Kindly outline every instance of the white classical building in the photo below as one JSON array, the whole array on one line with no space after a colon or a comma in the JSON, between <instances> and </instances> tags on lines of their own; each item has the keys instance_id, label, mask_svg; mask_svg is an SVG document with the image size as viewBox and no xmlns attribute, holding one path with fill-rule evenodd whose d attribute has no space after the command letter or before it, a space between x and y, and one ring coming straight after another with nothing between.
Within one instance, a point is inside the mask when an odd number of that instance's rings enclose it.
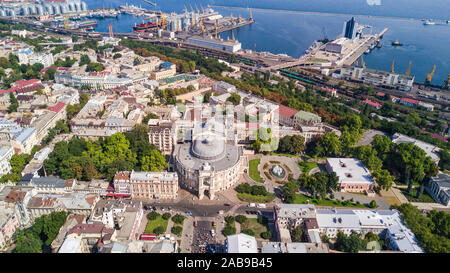
<instances>
[{"instance_id":1,"label":"white classical building","mask_svg":"<svg viewBox=\"0 0 450 273\"><path fill-rule=\"evenodd\" d=\"M210 199L214 199L216 192L228 189L237 183L240 175L243 171L245 159L242 148L234 144L227 144L224 132L216 129L217 123L213 122L205 122L203 123L197 123L192 132L193 137L191 142L186 142L175 146L174 154L175 167L179 175L180 186L185 188L197 194L201 200L206 193Z\"/></svg>"},{"instance_id":2,"label":"white classical building","mask_svg":"<svg viewBox=\"0 0 450 273\"><path fill-rule=\"evenodd\" d=\"M368 192L372 190L375 183L370 174L368 169L364 166L360 160L353 158L328 158L326 162L326 167L327 171L331 172L335 172L339 179L339 186L341 189L341 191L354 192Z\"/></svg>"}]
</instances>

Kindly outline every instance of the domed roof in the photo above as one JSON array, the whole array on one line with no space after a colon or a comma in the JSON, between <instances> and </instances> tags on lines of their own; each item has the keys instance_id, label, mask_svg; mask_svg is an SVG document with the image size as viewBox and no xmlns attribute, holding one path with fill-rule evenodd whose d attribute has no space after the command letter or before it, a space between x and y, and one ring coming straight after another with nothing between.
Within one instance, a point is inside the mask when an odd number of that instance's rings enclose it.
<instances>
[{"instance_id":1,"label":"domed roof","mask_svg":"<svg viewBox=\"0 0 450 273\"><path fill-rule=\"evenodd\" d=\"M194 156L203 159L208 160L217 159L221 158L224 154L225 150L225 143L223 139L219 136L212 134L206 134L197 137L193 142L192 147L192 152Z\"/></svg>"}]
</instances>

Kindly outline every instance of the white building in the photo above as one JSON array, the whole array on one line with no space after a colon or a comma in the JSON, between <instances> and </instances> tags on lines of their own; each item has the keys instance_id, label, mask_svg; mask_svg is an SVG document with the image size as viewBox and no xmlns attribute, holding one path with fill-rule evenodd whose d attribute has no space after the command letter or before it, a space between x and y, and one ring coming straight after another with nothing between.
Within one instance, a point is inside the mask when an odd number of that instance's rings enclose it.
<instances>
[{"instance_id":1,"label":"white building","mask_svg":"<svg viewBox=\"0 0 450 273\"><path fill-rule=\"evenodd\" d=\"M433 197L435 201L444 205L445 206L449 207L450 205L450 175L444 174L445 173L440 173L436 176L431 178L426 188L427 192Z\"/></svg>"},{"instance_id":2,"label":"white building","mask_svg":"<svg viewBox=\"0 0 450 273\"><path fill-rule=\"evenodd\" d=\"M1 146L0 149L0 175L3 175L9 173L11 170L10 160L13 154L14 154L14 150L12 146Z\"/></svg>"},{"instance_id":3,"label":"white building","mask_svg":"<svg viewBox=\"0 0 450 273\"><path fill-rule=\"evenodd\" d=\"M415 77L413 76L408 76L401 74L393 73L377 70L365 68L355 67L342 67L340 73L341 77L347 80L360 81L366 84L385 87L398 89L404 91L411 91L412 89Z\"/></svg>"},{"instance_id":4,"label":"white building","mask_svg":"<svg viewBox=\"0 0 450 273\"><path fill-rule=\"evenodd\" d=\"M258 253L257 247L257 243L255 237L243 233L239 233L241 234L237 234L228 236L227 235L226 244L227 253Z\"/></svg>"},{"instance_id":5,"label":"white building","mask_svg":"<svg viewBox=\"0 0 450 273\"><path fill-rule=\"evenodd\" d=\"M360 160L353 158L328 158L326 164L327 171L331 172L335 172L339 179L339 186L344 193L346 191L351 192L368 192L372 190L375 183L370 174L368 169L364 166Z\"/></svg>"},{"instance_id":6,"label":"white building","mask_svg":"<svg viewBox=\"0 0 450 273\"><path fill-rule=\"evenodd\" d=\"M53 54L49 52L47 53L35 53L28 57L29 61L29 64L32 65L36 63L41 63L44 67L48 67L52 65L54 62Z\"/></svg>"}]
</instances>

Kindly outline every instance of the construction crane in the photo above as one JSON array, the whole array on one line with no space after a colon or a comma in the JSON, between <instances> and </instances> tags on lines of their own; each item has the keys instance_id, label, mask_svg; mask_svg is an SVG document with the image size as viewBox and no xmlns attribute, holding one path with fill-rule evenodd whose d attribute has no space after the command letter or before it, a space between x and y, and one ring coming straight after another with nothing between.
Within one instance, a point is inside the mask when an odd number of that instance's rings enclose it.
<instances>
[{"instance_id":1,"label":"construction crane","mask_svg":"<svg viewBox=\"0 0 450 273\"><path fill-rule=\"evenodd\" d=\"M406 76L410 76L411 67L412 63L413 62L409 61L409 64L407 69L405 73Z\"/></svg>"},{"instance_id":2,"label":"construction crane","mask_svg":"<svg viewBox=\"0 0 450 273\"><path fill-rule=\"evenodd\" d=\"M184 7L185 13L188 13L189 11L186 6L185 4Z\"/></svg>"},{"instance_id":3,"label":"construction crane","mask_svg":"<svg viewBox=\"0 0 450 273\"><path fill-rule=\"evenodd\" d=\"M109 36L110 38L114 38L114 34L112 29L112 25L110 23L109 25Z\"/></svg>"},{"instance_id":4,"label":"construction crane","mask_svg":"<svg viewBox=\"0 0 450 273\"><path fill-rule=\"evenodd\" d=\"M218 39L218 31L217 22L217 18L214 22L215 32L215 39Z\"/></svg>"},{"instance_id":5,"label":"construction crane","mask_svg":"<svg viewBox=\"0 0 450 273\"><path fill-rule=\"evenodd\" d=\"M230 13L231 22L234 26L234 19L232 15L232 13Z\"/></svg>"},{"instance_id":6,"label":"construction crane","mask_svg":"<svg viewBox=\"0 0 450 273\"><path fill-rule=\"evenodd\" d=\"M253 21L252 13L252 9L250 7L250 16L249 20L252 21Z\"/></svg>"},{"instance_id":7,"label":"construction crane","mask_svg":"<svg viewBox=\"0 0 450 273\"><path fill-rule=\"evenodd\" d=\"M195 2L196 11L197 9L197 14L200 15L199 9L198 8Z\"/></svg>"},{"instance_id":8,"label":"construction crane","mask_svg":"<svg viewBox=\"0 0 450 273\"><path fill-rule=\"evenodd\" d=\"M206 14L205 13L203 6L200 4L201 9L202 11L202 15Z\"/></svg>"},{"instance_id":9,"label":"construction crane","mask_svg":"<svg viewBox=\"0 0 450 273\"><path fill-rule=\"evenodd\" d=\"M429 84L431 83L432 78L434 75L436 69L436 65L434 64L432 69L430 73L427 74L426 79L426 83Z\"/></svg>"},{"instance_id":10,"label":"construction crane","mask_svg":"<svg viewBox=\"0 0 450 273\"><path fill-rule=\"evenodd\" d=\"M195 14L195 12L191 4L190 3L190 7L193 13Z\"/></svg>"},{"instance_id":11,"label":"construction crane","mask_svg":"<svg viewBox=\"0 0 450 273\"><path fill-rule=\"evenodd\" d=\"M234 30L233 29L231 30L232 34L232 40L235 40L234 34Z\"/></svg>"},{"instance_id":12,"label":"construction crane","mask_svg":"<svg viewBox=\"0 0 450 273\"><path fill-rule=\"evenodd\" d=\"M364 63L363 55L361 55L361 66L364 70L366 68L365 61Z\"/></svg>"},{"instance_id":13,"label":"construction crane","mask_svg":"<svg viewBox=\"0 0 450 273\"><path fill-rule=\"evenodd\" d=\"M69 22L70 16L68 13L65 17L64 24L64 29L67 29L65 30L69 29Z\"/></svg>"},{"instance_id":14,"label":"construction crane","mask_svg":"<svg viewBox=\"0 0 450 273\"><path fill-rule=\"evenodd\" d=\"M202 33L203 35L205 32L205 28L203 23L203 19L201 19L200 22L199 21L201 27Z\"/></svg>"},{"instance_id":15,"label":"construction crane","mask_svg":"<svg viewBox=\"0 0 450 273\"><path fill-rule=\"evenodd\" d=\"M395 56L393 56L392 65L391 66L390 73L395 73L394 70L395 60Z\"/></svg>"}]
</instances>

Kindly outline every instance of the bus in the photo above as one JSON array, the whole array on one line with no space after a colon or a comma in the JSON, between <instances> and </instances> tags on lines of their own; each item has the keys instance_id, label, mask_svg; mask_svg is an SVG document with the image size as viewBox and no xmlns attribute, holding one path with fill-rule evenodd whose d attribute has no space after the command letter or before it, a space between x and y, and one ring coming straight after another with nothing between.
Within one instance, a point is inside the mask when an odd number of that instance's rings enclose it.
<instances>
[{"instance_id":1,"label":"bus","mask_svg":"<svg viewBox=\"0 0 450 273\"><path fill-rule=\"evenodd\" d=\"M157 236L156 234L143 233L142 235L141 233L140 240L148 241L146 240L152 241L150 240L155 240Z\"/></svg>"}]
</instances>

